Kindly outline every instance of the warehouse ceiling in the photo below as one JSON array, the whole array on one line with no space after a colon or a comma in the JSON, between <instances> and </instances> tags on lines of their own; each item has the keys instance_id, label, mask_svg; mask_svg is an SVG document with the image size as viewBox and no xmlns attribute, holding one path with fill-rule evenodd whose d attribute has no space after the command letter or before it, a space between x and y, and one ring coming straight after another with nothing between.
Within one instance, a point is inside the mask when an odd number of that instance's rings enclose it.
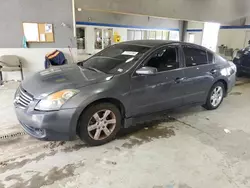
<instances>
[{"instance_id":1,"label":"warehouse ceiling","mask_svg":"<svg viewBox=\"0 0 250 188\"><path fill-rule=\"evenodd\" d=\"M234 20L250 15L250 0L75 0L75 7L89 10L109 12L124 14L149 15L147 16L163 17L187 20L204 21L210 21L223 23L227 23Z\"/></svg>"}]
</instances>

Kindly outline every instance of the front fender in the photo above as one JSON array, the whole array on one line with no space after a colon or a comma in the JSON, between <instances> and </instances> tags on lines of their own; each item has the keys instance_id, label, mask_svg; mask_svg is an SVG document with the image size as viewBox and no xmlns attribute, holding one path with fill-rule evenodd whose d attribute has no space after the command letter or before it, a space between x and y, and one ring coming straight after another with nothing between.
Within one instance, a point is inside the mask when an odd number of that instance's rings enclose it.
<instances>
[{"instance_id":1,"label":"front fender","mask_svg":"<svg viewBox=\"0 0 250 188\"><path fill-rule=\"evenodd\" d=\"M129 109L129 107L130 101L128 96L129 94L129 84L123 84L123 85L115 83L111 81L110 82L100 83L84 87L79 89L80 91L78 94L71 99L62 107L63 109L76 108L83 110L90 104L98 100L108 98L114 99L121 102L122 103L125 109L125 114L127 109Z\"/></svg>"},{"instance_id":2,"label":"front fender","mask_svg":"<svg viewBox=\"0 0 250 188\"><path fill-rule=\"evenodd\" d=\"M83 111L86 107L92 103L101 99L109 98L114 99L119 101L123 104L125 112L125 114L127 113L127 109L129 109L129 101L128 92L129 90L124 83L124 85L119 84L115 84L111 82L106 82L104 83L100 83L84 87L79 89L80 91L77 95L72 98L64 105L63 105L62 109L72 109L72 108L76 109L74 116L74 120L71 126L71 128L72 134L77 132L76 131L78 122L78 120Z\"/></svg>"}]
</instances>

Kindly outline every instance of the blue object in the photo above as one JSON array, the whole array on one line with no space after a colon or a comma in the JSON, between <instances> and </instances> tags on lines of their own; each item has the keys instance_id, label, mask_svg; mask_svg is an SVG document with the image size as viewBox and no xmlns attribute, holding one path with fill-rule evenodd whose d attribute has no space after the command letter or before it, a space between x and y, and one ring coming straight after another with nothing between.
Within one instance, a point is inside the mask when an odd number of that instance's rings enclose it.
<instances>
[{"instance_id":1,"label":"blue object","mask_svg":"<svg viewBox=\"0 0 250 188\"><path fill-rule=\"evenodd\" d=\"M45 56L45 69L49 68L50 66L54 66L63 65L67 63L67 61L64 55L61 51L57 50L53 51L55 52L50 53Z\"/></svg>"},{"instance_id":2,"label":"blue object","mask_svg":"<svg viewBox=\"0 0 250 188\"><path fill-rule=\"evenodd\" d=\"M163 30L178 31L180 30L177 28L172 28L156 27L152 27L138 26L128 25L112 24L103 23L89 22L76 22L77 25L84 25L97 26L112 27L127 28L142 29L150 29Z\"/></svg>"},{"instance_id":3,"label":"blue object","mask_svg":"<svg viewBox=\"0 0 250 188\"><path fill-rule=\"evenodd\" d=\"M23 36L23 39L22 44L23 48L28 48L27 44L27 40L25 36Z\"/></svg>"},{"instance_id":4,"label":"blue object","mask_svg":"<svg viewBox=\"0 0 250 188\"><path fill-rule=\"evenodd\" d=\"M237 72L238 76L239 76L245 73L245 74L250 75L250 46L247 47L238 51L236 57L234 57L233 61L235 64L237 68Z\"/></svg>"}]
</instances>

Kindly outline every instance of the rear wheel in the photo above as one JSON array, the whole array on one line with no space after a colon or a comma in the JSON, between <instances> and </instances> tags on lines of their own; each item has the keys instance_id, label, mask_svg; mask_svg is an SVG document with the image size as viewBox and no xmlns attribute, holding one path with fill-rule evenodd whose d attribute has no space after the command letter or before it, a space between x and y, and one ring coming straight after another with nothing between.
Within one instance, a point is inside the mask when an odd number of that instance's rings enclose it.
<instances>
[{"instance_id":1,"label":"rear wheel","mask_svg":"<svg viewBox=\"0 0 250 188\"><path fill-rule=\"evenodd\" d=\"M222 102L225 95L225 87L223 83L222 82L218 82L214 84L211 89L208 95L207 100L205 105L203 105L204 108L208 110L213 110L218 108Z\"/></svg>"},{"instance_id":2,"label":"rear wheel","mask_svg":"<svg viewBox=\"0 0 250 188\"><path fill-rule=\"evenodd\" d=\"M94 146L101 145L113 140L119 130L120 130L121 126L121 116L120 112L118 108L112 104L108 103L102 103L91 106L87 109L81 116L79 120L79 136L83 141L89 145Z\"/></svg>"}]
</instances>

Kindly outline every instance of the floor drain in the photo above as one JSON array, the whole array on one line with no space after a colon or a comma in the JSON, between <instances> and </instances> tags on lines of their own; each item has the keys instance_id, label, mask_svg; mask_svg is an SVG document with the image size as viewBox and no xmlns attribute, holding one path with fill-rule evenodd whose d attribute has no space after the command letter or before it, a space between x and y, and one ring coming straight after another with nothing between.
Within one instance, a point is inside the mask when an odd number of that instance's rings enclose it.
<instances>
[{"instance_id":1,"label":"floor drain","mask_svg":"<svg viewBox=\"0 0 250 188\"><path fill-rule=\"evenodd\" d=\"M0 136L0 140L6 140L4 139L14 138L19 136L26 135L26 133L24 132L16 132L18 133L14 133Z\"/></svg>"}]
</instances>

